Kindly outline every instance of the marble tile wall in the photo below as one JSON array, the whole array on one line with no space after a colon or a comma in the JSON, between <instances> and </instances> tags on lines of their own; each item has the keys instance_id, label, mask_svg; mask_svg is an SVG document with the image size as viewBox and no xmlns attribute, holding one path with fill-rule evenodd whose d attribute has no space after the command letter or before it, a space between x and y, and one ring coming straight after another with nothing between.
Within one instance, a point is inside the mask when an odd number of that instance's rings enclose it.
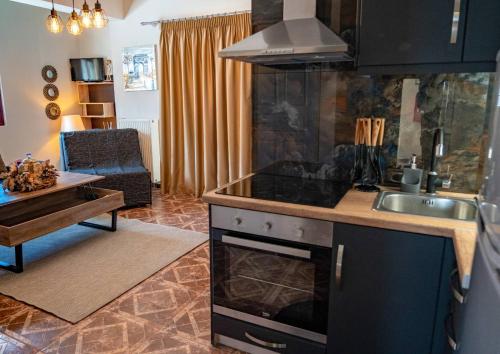
<instances>
[{"instance_id":1,"label":"marble tile wall","mask_svg":"<svg viewBox=\"0 0 500 354\"><path fill-rule=\"evenodd\" d=\"M253 163L256 170L279 161L302 161L324 165L318 178L331 178L349 180L352 164L355 121L357 117L373 116L386 118L386 130L383 151L387 182L396 173L401 107L402 87L404 78L416 78L421 82L416 101L421 117L421 132L419 137L422 148L421 166L428 166L429 162L433 131L438 125L445 128L447 153L440 163L440 170L445 172L448 167L453 176L452 191L476 192L480 185L486 128L488 97L491 93L490 73L462 74L410 75L385 76L381 75L360 75L346 65L311 64L305 65L272 67L254 66L253 83ZM282 0L252 0L252 7L254 32L281 20L282 15ZM317 2L318 17L327 22L329 12L326 0ZM448 84L448 104L443 105L443 82Z\"/></svg>"}]
</instances>

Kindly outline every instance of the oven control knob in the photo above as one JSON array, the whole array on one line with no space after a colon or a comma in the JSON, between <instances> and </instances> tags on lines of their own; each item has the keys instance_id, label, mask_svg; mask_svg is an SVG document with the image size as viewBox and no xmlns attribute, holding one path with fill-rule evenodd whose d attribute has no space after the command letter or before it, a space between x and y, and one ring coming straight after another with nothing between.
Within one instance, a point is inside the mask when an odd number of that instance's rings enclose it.
<instances>
[{"instance_id":1,"label":"oven control knob","mask_svg":"<svg viewBox=\"0 0 500 354\"><path fill-rule=\"evenodd\" d=\"M304 236L304 229L302 227L298 227L300 228L297 228L296 232L296 236L300 238Z\"/></svg>"},{"instance_id":2,"label":"oven control knob","mask_svg":"<svg viewBox=\"0 0 500 354\"><path fill-rule=\"evenodd\" d=\"M233 224L234 226L238 226L242 224L242 219L239 217L234 217Z\"/></svg>"},{"instance_id":3,"label":"oven control knob","mask_svg":"<svg viewBox=\"0 0 500 354\"><path fill-rule=\"evenodd\" d=\"M264 225L264 229L265 231L269 231L272 227L272 223L270 222L266 222Z\"/></svg>"}]
</instances>

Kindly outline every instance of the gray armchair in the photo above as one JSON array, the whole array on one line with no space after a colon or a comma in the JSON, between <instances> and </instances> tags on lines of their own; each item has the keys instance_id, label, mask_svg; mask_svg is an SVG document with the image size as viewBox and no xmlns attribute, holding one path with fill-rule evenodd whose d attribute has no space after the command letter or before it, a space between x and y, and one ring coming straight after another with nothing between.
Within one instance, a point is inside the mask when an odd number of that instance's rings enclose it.
<instances>
[{"instance_id":1,"label":"gray armchair","mask_svg":"<svg viewBox=\"0 0 500 354\"><path fill-rule=\"evenodd\" d=\"M131 206L150 204L152 200L151 191L151 179L150 174L144 167L140 150L138 132L134 129L116 129L106 130L97 129L75 132L61 132L61 140L64 169L71 172L101 175L107 177L102 181L95 183L96 187L120 190L124 192L125 204Z\"/></svg>"}]
</instances>

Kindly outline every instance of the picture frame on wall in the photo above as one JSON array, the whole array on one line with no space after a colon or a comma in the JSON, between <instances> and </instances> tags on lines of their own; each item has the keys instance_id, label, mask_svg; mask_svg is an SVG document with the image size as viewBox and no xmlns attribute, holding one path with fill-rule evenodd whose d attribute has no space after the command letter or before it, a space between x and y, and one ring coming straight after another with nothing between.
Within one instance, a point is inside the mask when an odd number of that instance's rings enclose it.
<instances>
[{"instance_id":1,"label":"picture frame on wall","mask_svg":"<svg viewBox=\"0 0 500 354\"><path fill-rule=\"evenodd\" d=\"M3 96L2 87L2 81L0 76L0 126L4 126L6 121L5 112L5 108Z\"/></svg>"},{"instance_id":2,"label":"picture frame on wall","mask_svg":"<svg viewBox=\"0 0 500 354\"><path fill-rule=\"evenodd\" d=\"M145 45L143 46L127 47L123 49L122 56L122 71L124 87L124 91L146 91L157 90L157 70L156 45Z\"/></svg>"}]
</instances>

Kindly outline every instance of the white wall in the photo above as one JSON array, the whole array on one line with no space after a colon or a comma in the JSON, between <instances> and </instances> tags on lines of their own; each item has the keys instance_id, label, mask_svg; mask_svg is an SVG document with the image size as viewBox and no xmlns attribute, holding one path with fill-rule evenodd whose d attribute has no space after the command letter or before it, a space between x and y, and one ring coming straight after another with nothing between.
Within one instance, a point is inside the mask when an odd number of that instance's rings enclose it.
<instances>
[{"instance_id":1,"label":"white wall","mask_svg":"<svg viewBox=\"0 0 500 354\"><path fill-rule=\"evenodd\" d=\"M149 44L157 44L159 40L160 27L140 26L141 21L187 17L247 10L251 9L251 0L132 0L127 16L122 20L112 20L107 29L86 31L82 36L75 38L65 32L57 35L46 32L44 22L48 14L47 10L33 6L4 0L0 0L0 75L2 82L6 113L7 125L0 128L0 153L6 162L22 157L28 152L41 159L50 158L58 167L60 153L58 137L61 120L53 121L46 118L44 110L48 101L43 97L42 90L45 83L40 74L41 68L47 64L54 65L60 74L55 84L59 87L60 97L57 101L65 114L79 114L75 86L70 80L69 57L109 57L113 60L115 83L116 106L118 118L159 119L159 91L124 92L120 66L122 48L130 46ZM61 14L65 20L67 15Z\"/></svg>"},{"instance_id":2,"label":"white wall","mask_svg":"<svg viewBox=\"0 0 500 354\"><path fill-rule=\"evenodd\" d=\"M124 92L123 87L123 82L121 74L121 54L124 47L149 44L158 44L160 32L160 27L140 26L141 21L152 21L160 19L170 19L247 10L251 10L251 0L133 0L124 20L112 20L106 31L89 31L82 36L80 47L80 53L81 57L101 56L110 57L113 62L113 66L115 85L115 95L117 115L119 119L128 118L159 119L159 91Z\"/></svg>"},{"instance_id":3,"label":"white wall","mask_svg":"<svg viewBox=\"0 0 500 354\"><path fill-rule=\"evenodd\" d=\"M0 126L0 153L7 163L24 156L26 152L31 152L37 158L43 159L50 158L53 163L59 166L59 146L58 137L60 126L60 120L53 121L48 119L45 114L45 107L48 102L43 95L43 88L45 84L41 76L41 70L43 66L49 64L55 66L60 76L55 83L59 87L60 97L56 102L60 105L64 114L77 113L79 109L76 104L76 93L74 85L70 80L69 58L78 56L79 52L78 40L66 33L56 35L46 32L44 22L48 14L47 10L27 5L1 0L0 5L0 71L6 114L6 126Z\"/></svg>"}]
</instances>

